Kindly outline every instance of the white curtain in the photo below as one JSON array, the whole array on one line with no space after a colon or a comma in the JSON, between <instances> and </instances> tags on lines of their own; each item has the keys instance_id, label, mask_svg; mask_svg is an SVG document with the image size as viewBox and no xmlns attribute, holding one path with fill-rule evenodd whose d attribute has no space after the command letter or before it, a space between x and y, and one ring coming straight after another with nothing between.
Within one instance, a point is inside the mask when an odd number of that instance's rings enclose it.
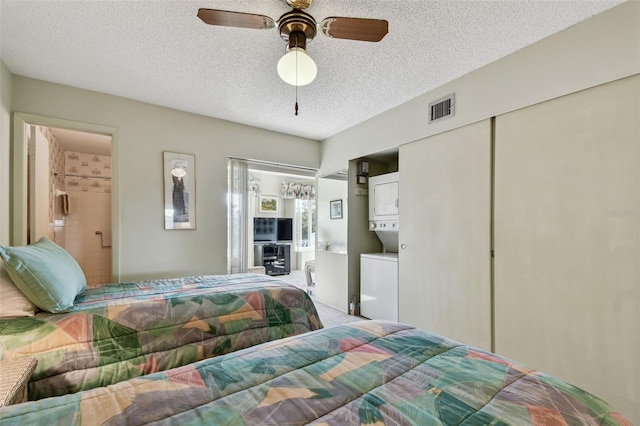
<instances>
[{"instance_id":1,"label":"white curtain","mask_svg":"<svg viewBox=\"0 0 640 426\"><path fill-rule=\"evenodd\" d=\"M281 185L281 198L286 199L301 199L306 200L315 199L315 187L312 185L293 182L289 182L283 181Z\"/></svg>"},{"instance_id":2,"label":"white curtain","mask_svg":"<svg viewBox=\"0 0 640 426\"><path fill-rule=\"evenodd\" d=\"M260 178L256 177L249 177L248 180L248 188L249 194L253 195L254 196L259 196L261 193L260 182Z\"/></svg>"},{"instance_id":3,"label":"white curtain","mask_svg":"<svg viewBox=\"0 0 640 426\"><path fill-rule=\"evenodd\" d=\"M227 245L228 249L227 258L227 273L242 273L247 272L247 238L248 220L247 216L248 206L248 166L247 162L236 159L229 159L228 164L228 208Z\"/></svg>"}]
</instances>

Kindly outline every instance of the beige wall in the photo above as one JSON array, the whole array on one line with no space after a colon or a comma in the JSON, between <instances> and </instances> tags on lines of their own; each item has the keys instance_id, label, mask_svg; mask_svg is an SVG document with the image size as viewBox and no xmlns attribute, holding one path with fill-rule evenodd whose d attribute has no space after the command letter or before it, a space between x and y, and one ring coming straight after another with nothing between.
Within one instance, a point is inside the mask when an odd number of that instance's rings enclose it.
<instances>
[{"instance_id":1,"label":"beige wall","mask_svg":"<svg viewBox=\"0 0 640 426\"><path fill-rule=\"evenodd\" d=\"M427 140L401 146L400 153L400 241L405 247L399 249L399 321L412 324L486 350L492 350L491 280L491 119L480 122L431 137Z\"/></svg>"},{"instance_id":2,"label":"beige wall","mask_svg":"<svg viewBox=\"0 0 640 426\"><path fill-rule=\"evenodd\" d=\"M10 130L12 87L12 76L4 63L0 59L0 244L8 244L10 241L10 143Z\"/></svg>"},{"instance_id":3,"label":"beige wall","mask_svg":"<svg viewBox=\"0 0 640 426\"><path fill-rule=\"evenodd\" d=\"M319 142L277 133L108 95L13 75L13 96L11 102L13 111L103 126L117 129L114 139L114 168L119 178L114 180L114 204L120 208L116 211L119 230L113 239L119 253L120 280L131 280L164 276L168 277L189 274L226 273L226 220L227 156L257 159L314 168L319 166ZM196 154L197 230L164 231L163 223L163 200L162 155L163 150ZM1 156L7 155L7 151L3 149Z\"/></svg>"},{"instance_id":4,"label":"beige wall","mask_svg":"<svg viewBox=\"0 0 640 426\"><path fill-rule=\"evenodd\" d=\"M640 72L640 2L632 0L547 38L429 92L323 141L322 150L321 174L331 173L347 167L348 160L397 147L401 145L540 102L635 74ZM428 125L428 103L455 92L456 100L455 117L447 118L436 124Z\"/></svg>"},{"instance_id":5,"label":"beige wall","mask_svg":"<svg viewBox=\"0 0 640 426\"><path fill-rule=\"evenodd\" d=\"M640 74L497 117L495 128L495 236L495 349L498 353L564 379L605 399L637 425L640 421Z\"/></svg>"}]
</instances>

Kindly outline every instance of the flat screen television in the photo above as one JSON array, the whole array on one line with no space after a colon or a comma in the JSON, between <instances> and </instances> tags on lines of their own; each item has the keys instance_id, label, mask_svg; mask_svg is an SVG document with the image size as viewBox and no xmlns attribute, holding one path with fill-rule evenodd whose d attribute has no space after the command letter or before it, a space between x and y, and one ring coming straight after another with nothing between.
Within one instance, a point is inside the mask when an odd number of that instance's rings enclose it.
<instances>
[{"instance_id":1,"label":"flat screen television","mask_svg":"<svg viewBox=\"0 0 640 426\"><path fill-rule=\"evenodd\" d=\"M253 237L254 242L293 242L293 218L254 218Z\"/></svg>"},{"instance_id":2,"label":"flat screen television","mask_svg":"<svg viewBox=\"0 0 640 426\"><path fill-rule=\"evenodd\" d=\"M293 242L292 226L292 222L293 222L292 218L277 218L277 241L282 242Z\"/></svg>"}]
</instances>

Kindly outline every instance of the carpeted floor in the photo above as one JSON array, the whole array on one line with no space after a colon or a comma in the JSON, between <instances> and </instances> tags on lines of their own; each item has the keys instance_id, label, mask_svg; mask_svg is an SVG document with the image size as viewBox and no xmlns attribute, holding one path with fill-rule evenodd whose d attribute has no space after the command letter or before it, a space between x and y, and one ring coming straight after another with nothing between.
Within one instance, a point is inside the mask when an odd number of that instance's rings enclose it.
<instances>
[{"instance_id":1,"label":"carpeted floor","mask_svg":"<svg viewBox=\"0 0 640 426\"><path fill-rule=\"evenodd\" d=\"M316 307L319 316L325 328L346 323L364 320L363 318L352 316L339 310L320 302L312 295L310 295ZM296 270L287 275L274 276L276 278L296 286L306 291L307 284L305 275L303 270Z\"/></svg>"}]
</instances>

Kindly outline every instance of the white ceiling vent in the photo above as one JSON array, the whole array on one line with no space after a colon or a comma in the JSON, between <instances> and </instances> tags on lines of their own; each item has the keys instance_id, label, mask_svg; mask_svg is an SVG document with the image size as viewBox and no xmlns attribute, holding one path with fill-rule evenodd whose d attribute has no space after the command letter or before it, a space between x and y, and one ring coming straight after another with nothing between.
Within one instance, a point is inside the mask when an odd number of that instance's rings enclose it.
<instances>
[{"instance_id":1,"label":"white ceiling vent","mask_svg":"<svg viewBox=\"0 0 640 426\"><path fill-rule=\"evenodd\" d=\"M454 93L445 97L432 102L429 105L429 123L451 116L455 116L455 112Z\"/></svg>"}]
</instances>

